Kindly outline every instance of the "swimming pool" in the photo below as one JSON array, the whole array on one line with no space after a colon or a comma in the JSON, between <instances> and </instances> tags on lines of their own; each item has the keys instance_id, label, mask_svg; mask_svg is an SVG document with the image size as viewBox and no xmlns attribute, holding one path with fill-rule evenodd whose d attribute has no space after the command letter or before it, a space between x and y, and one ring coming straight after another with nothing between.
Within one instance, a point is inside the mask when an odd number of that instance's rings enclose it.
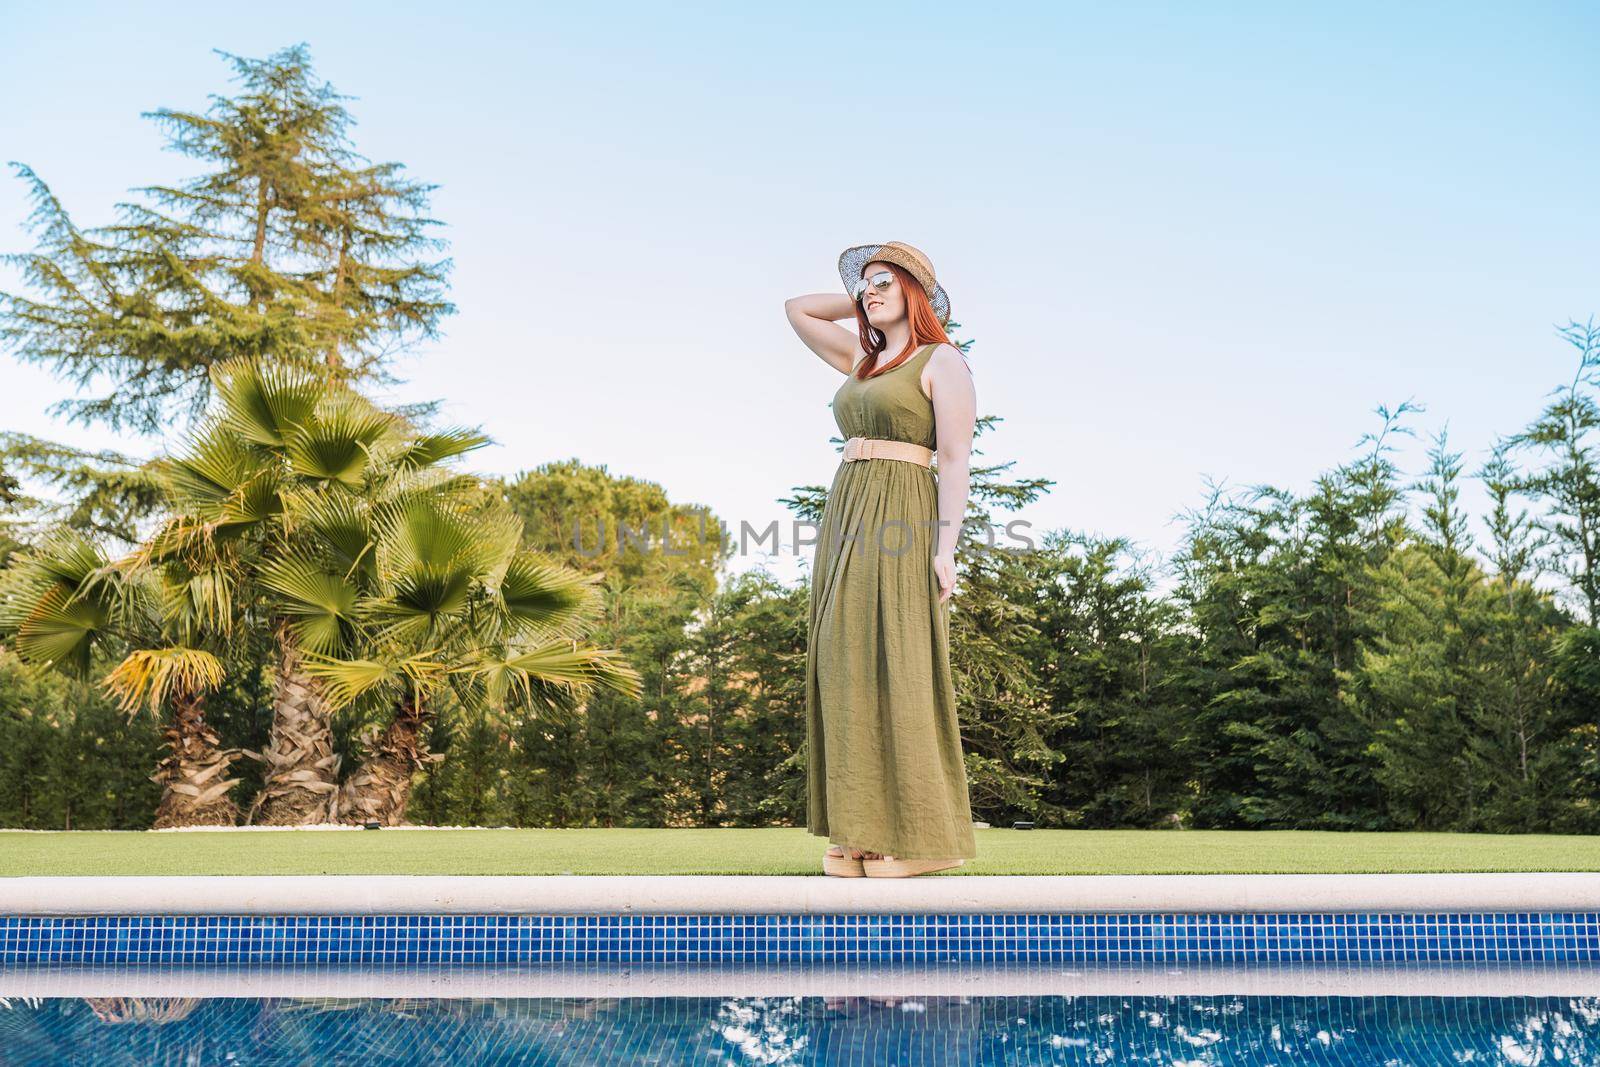
<instances>
[{"instance_id":1,"label":"swimming pool","mask_svg":"<svg viewBox=\"0 0 1600 1067\"><path fill-rule=\"evenodd\" d=\"M1600 1063L1600 997L1543 998L1146 996L920 997L543 998L539 999L91 998L0 1001L0 1044L8 1063L24 1067L57 1063L134 1064L604 1064L848 1065L852 1067L1114 1063L1159 1064L1481 1064Z\"/></svg>"},{"instance_id":2,"label":"swimming pool","mask_svg":"<svg viewBox=\"0 0 1600 1067\"><path fill-rule=\"evenodd\" d=\"M4 1063L317 1063L786 1064L1329 1063L1333 1064L1600 1063L1600 880L1590 875L1135 877L1131 880L970 878L860 885L822 878L282 879L13 879L0 886L0 1049Z\"/></svg>"}]
</instances>

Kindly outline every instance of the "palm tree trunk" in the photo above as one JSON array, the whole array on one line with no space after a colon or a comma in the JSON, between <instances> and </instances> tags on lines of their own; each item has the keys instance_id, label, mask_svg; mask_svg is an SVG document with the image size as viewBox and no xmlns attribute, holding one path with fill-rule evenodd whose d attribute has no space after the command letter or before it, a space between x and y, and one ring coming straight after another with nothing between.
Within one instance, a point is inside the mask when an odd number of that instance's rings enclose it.
<instances>
[{"instance_id":1,"label":"palm tree trunk","mask_svg":"<svg viewBox=\"0 0 1600 1067\"><path fill-rule=\"evenodd\" d=\"M385 826L399 825L404 819L415 773L428 763L440 758L429 753L424 734L434 715L413 693L397 702L394 717L383 732L372 740L367 756L354 774L345 782L340 794L339 818L342 822L360 824L374 821Z\"/></svg>"},{"instance_id":2,"label":"palm tree trunk","mask_svg":"<svg viewBox=\"0 0 1600 1067\"><path fill-rule=\"evenodd\" d=\"M231 826L237 822L239 810L227 794L241 779L227 777L230 766L241 755L238 749L221 749L219 737L204 721L204 696L191 692L176 692L172 699L171 719L162 732L170 753L159 764L152 780L164 786L153 824L156 829L195 826Z\"/></svg>"},{"instance_id":3,"label":"palm tree trunk","mask_svg":"<svg viewBox=\"0 0 1600 1067\"><path fill-rule=\"evenodd\" d=\"M274 628L279 656L273 687L273 716L267 745L257 758L268 764L263 787L253 802L248 822L260 825L312 825L332 821L334 804L338 795L339 758L333 751L331 712L319 682L303 670L301 653L288 626L280 621Z\"/></svg>"}]
</instances>

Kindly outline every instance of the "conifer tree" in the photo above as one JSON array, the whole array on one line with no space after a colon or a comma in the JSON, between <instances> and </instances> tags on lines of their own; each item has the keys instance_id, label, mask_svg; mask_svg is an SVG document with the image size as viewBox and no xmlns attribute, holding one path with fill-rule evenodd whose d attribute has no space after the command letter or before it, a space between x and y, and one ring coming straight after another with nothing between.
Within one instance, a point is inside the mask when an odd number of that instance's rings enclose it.
<instances>
[{"instance_id":1,"label":"conifer tree","mask_svg":"<svg viewBox=\"0 0 1600 1067\"><path fill-rule=\"evenodd\" d=\"M158 511L163 501L153 464L113 451L89 451L17 433L0 431L0 505L10 505L16 526L42 529L62 527L95 537L108 537L130 548L140 539L142 520ZM58 490L62 496L50 501L25 492L22 479Z\"/></svg>"},{"instance_id":2,"label":"conifer tree","mask_svg":"<svg viewBox=\"0 0 1600 1067\"><path fill-rule=\"evenodd\" d=\"M1040 818L1048 823L1092 828L1131 825L1164 826L1181 813L1187 796L1181 753L1189 693L1181 666L1190 650L1176 607L1153 594L1153 569L1127 539L1051 532L1039 551L1018 555L1034 576L1031 588L1019 591L1018 601L1034 606L1039 634L1024 655L1040 674L1058 718L1048 742L1064 756L1050 774Z\"/></svg>"},{"instance_id":3,"label":"conifer tree","mask_svg":"<svg viewBox=\"0 0 1600 1067\"><path fill-rule=\"evenodd\" d=\"M1578 364L1570 381L1552 392L1553 399L1530 427L1509 440L1513 446L1542 453L1550 460L1545 467L1522 478L1521 489L1545 500L1550 510L1541 522L1555 551L1551 567L1568 578L1581 601L1591 626L1600 626L1600 330L1591 319L1584 323L1571 322L1557 333L1578 352Z\"/></svg>"},{"instance_id":4,"label":"conifer tree","mask_svg":"<svg viewBox=\"0 0 1600 1067\"><path fill-rule=\"evenodd\" d=\"M439 320L453 309L443 296L449 261L431 258L440 246L426 211L432 186L409 181L399 163L371 163L353 150L345 98L315 76L307 47L298 44L260 60L220 53L233 70L237 93L213 96L203 112L163 108L149 113L175 150L199 163L199 173L181 184L143 186L134 201L119 204L115 224L81 228L39 175L21 163L12 166L31 189L35 250L5 258L23 276L26 292L0 293L0 339L24 360L44 366L95 395L64 400L57 408L79 420L153 432L175 415L194 417L208 402L210 368L237 355L321 367L335 379L386 378L389 360L412 341L435 334Z\"/></svg>"}]
</instances>

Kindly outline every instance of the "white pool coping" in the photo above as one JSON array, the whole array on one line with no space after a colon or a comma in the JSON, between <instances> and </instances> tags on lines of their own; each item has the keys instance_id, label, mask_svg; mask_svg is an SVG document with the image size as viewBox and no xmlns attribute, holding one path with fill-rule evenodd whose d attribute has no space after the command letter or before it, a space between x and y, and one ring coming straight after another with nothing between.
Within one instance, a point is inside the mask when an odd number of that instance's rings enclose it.
<instances>
[{"instance_id":1,"label":"white pool coping","mask_svg":"<svg viewBox=\"0 0 1600 1067\"><path fill-rule=\"evenodd\" d=\"M928 876L910 879L846 879L817 876L161 876L0 878L0 916L200 915L603 914L849 914L1415 912L1600 912L1600 872L1538 873L1021 876Z\"/></svg>"},{"instance_id":2,"label":"white pool coping","mask_svg":"<svg viewBox=\"0 0 1600 1067\"><path fill-rule=\"evenodd\" d=\"M0 998L47 997L249 997L334 998L737 997L774 996L861 997L962 997L1075 995L1380 996L1592 996L1600 984L1600 968L1592 964L1229 964L1112 964L895 966L870 964L712 965L682 963L650 967L623 965L545 965L535 968L384 969L337 967L227 969L205 968L39 967L0 969Z\"/></svg>"}]
</instances>

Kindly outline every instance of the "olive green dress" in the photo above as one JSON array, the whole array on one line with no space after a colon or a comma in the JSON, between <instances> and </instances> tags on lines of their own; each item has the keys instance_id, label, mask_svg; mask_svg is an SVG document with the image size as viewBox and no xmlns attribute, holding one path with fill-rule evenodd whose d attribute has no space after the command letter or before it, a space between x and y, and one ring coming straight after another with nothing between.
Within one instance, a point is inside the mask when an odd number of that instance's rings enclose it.
<instances>
[{"instance_id":1,"label":"olive green dress","mask_svg":"<svg viewBox=\"0 0 1600 1067\"><path fill-rule=\"evenodd\" d=\"M938 547L936 472L915 462L876 458L841 462L830 488L819 529L811 581L806 698L808 754L808 829L838 844L908 859L974 857L976 853L949 658L949 600L941 602L932 560ZM894 369L864 381L848 375L831 404L841 435L907 441L936 448L934 409L919 385L920 372L938 345L927 345Z\"/></svg>"}]
</instances>

